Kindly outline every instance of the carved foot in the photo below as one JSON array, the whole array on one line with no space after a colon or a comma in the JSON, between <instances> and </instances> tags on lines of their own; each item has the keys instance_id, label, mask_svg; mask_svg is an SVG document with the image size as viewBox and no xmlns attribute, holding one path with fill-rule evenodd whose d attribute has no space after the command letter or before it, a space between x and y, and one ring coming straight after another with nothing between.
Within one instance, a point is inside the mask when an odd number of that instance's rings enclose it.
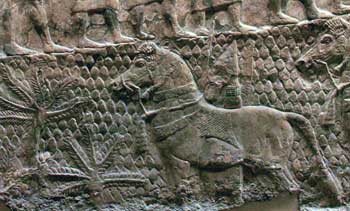
<instances>
[{"instance_id":1,"label":"carved foot","mask_svg":"<svg viewBox=\"0 0 350 211\"><path fill-rule=\"evenodd\" d=\"M320 9L316 8L314 9L308 9L307 11L307 15L308 19L312 19L310 20L317 19L329 19L334 17L335 16L331 13L325 10Z\"/></svg>"},{"instance_id":2,"label":"carved foot","mask_svg":"<svg viewBox=\"0 0 350 211\"><path fill-rule=\"evenodd\" d=\"M96 42L85 37L85 38L80 39L78 43L78 47L81 48L102 48L107 46L106 44L102 43Z\"/></svg>"},{"instance_id":3,"label":"carved foot","mask_svg":"<svg viewBox=\"0 0 350 211\"><path fill-rule=\"evenodd\" d=\"M233 27L232 32L240 32L245 33L250 32L254 32L258 31L258 28L250 25L245 24L240 22L238 25Z\"/></svg>"},{"instance_id":4,"label":"carved foot","mask_svg":"<svg viewBox=\"0 0 350 211\"><path fill-rule=\"evenodd\" d=\"M52 43L44 45L44 50L42 50L46 53L62 53L73 52L74 50L70 48L59 45Z\"/></svg>"},{"instance_id":5,"label":"carved foot","mask_svg":"<svg viewBox=\"0 0 350 211\"><path fill-rule=\"evenodd\" d=\"M136 35L138 39L143 40L151 40L155 39L155 36L144 32L141 32Z\"/></svg>"},{"instance_id":6,"label":"carved foot","mask_svg":"<svg viewBox=\"0 0 350 211\"><path fill-rule=\"evenodd\" d=\"M193 38L198 37L195 33L191 32L181 29L182 30L178 30L174 31L174 37L181 38Z\"/></svg>"},{"instance_id":7,"label":"carved foot","mask_svg":"<svg viewBox=\"0 0 350 211\"><path fill-rule=\"evenodd\" d=\"M283 13L279 13L270 17L270 23L273 25L280 25L291 24L295 24L299 22L299 20L293 17L287 15Z\"/></svg>"},{"instance_id":8,"label":"carved foot","mask_svg":"<svg viewBox=\"0 0 350 211\"><path fill-rule=\"evenodd\" d=\"M331 11L335 14L340 15L350 13L350 5L341 4L337 4L337 5L333 7Z\"/></svg>"},{"instance_id":9,"label":"carved foot","mask_svg":"<svg viewBox=\"0 0 350 211\"><path fill-rule=\"evenodd\" d=\"M211 33L210 32L207 28L203 27L198 27L200 28L196 29L196 31L195 31L197 35L203 36L207 36Z\"/></svg>"},{"instance_id":10,"label":"carved foot","mask_svg":"<svg viewBox=\"0 0 350 211\"><path fill-rule=\"evenodd\" d=\"M39 53L35 51L24 47L22 47L16 43L11 43L13 44L5 44L4 48L4 52L5 50L6 54L11 55L26 55Z\"/></svg>"},{"instance_id":11,"label":"carved foot","mask_svg":"<svg viewBox=\"0 0 350 211\"><path fill-rule=\"evenodd\" d=\"M116 43L128 43L133 42L136 40L132 38L124 35L119 34L115 34L117 35L114 35L113 42Z\"/></svg>"}]
</instances>

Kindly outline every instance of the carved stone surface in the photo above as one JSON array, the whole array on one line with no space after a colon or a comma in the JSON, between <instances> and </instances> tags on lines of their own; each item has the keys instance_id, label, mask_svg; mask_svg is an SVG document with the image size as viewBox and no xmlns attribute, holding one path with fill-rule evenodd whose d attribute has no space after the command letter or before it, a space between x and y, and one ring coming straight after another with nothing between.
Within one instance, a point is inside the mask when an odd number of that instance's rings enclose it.
<instances>
[{"instance_id":1,"label":"carved stone surface","mask_svg":"<svg viewBox=\"0 0 350 211\"><path fill-rule=\"evenodd\" d=\"M0 53L0 199L4 206L0 210L175 210L266 210L340 211L350 209L350 133L350 68L350 22L349 18L350 8L345 0L297 1L275 0L192 0L79 0L73 1L7 0L1 2Z\"/></svg>"}]
</instances>

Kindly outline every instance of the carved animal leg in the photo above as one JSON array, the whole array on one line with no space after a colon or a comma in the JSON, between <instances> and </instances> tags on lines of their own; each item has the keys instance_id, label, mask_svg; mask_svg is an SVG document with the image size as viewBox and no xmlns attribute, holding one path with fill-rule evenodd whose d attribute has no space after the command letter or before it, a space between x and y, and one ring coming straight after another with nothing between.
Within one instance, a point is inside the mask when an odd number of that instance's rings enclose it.
<instances>
[{"instance_id":1,"label":"carved animal leg","mask_svg":"<svg viewBox=\"0 0 350 211\"><path fill-rule=\"evenodd\" d=\"M105 10L105 16L106 22L108 26L112 33L113 37L113 42L118 43L126 43L135 41L133 38L122 35L120 27L120 23L119 23L116 11L112 9L109 8Z\"/></svg>"},{"instance_id":2,"label":"carved animal leg","mask_svg":"<svg viewBox=\"0 0 350 211\"><path fill-rule=\"evenodd\" d=\"M282 169L274 171L273 174L282 181L283 184L289 192L294 193L294 192L298 192L300 191L300 187L298 183L293 177L287 166L283 166Z\"/></svg>"},{"instance_id":3,"label":"carved animal leg","mask_svg":"<svg viewBox=\"0 0 350 211\"><path fill-rule=\"evenodd\" d=\"M75 27L76 28L75 30L78 37L78 47L81 48L99 48L106 47L106 44L96 42L92 40L87 37L87 30L89 26L88 15L86 12L80 12L82 13L77 13L74 15Z\"/></svg>"},{"instance_id":4,"label":"carved animal leg","mask_svg":"<svg viewBox=\"0 0 350 211\"><path fill-rule=\"evenodd\" d=\"M32 3L30 11L30 18L33 24L36 31L40 37L42 41L44 48L45 49L43 49L45 53L56 53L71 52L74 50L69 48L55 44L52 40L49 30L47 16L46 12L44 7L40 1L37 0Z\"/></svg>"}]
</instances>

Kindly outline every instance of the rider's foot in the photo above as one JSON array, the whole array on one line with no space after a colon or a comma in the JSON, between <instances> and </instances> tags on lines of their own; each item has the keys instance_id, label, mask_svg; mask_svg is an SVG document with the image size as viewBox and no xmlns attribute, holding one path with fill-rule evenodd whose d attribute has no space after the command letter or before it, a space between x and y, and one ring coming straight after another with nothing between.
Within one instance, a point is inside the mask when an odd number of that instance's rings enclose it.
<instances>
[{"instance_id":1,"label":"rider's foot","mask_svg":"<svg viewBox=\"0 0 350 211\"><path fill-rule=\"evenodd\" d=\"M116 43L128 43L133 42L136 40L132 38L121 34L120 32L115 32L113 38L113 42Z\"/></svg>"},{"instance_id":2,"label":"rider's foot","mask_svg":"<svg viewBox=\"0 0 350 211\"><path fill-rule=\"evenodd\" d=\"M78 43L78 47L81 48L102 48L107 46L106 44L93 41L94 40L89 39L86 37L82 38L81 38Z\"/></svg>"},{"instance_id":3,"label":"rider's foot","mask_svg":"<svg viewBox=\"0 0 350 211\"><path fill-rule=\"evenodd\" d=\"M276 15L272 15L270 18L270 23L273 25L280 25L291 24L295 24L299 22L299 20L293 17L287 15L281 12L277 13Z\"/></svg>"},{"instance_id":4,"label":"rider's foot","mask_svg":"<svg viewBox=\"0 0 350 211\"><path fill-rule=\"evenodd\" d=\"M329 19L334 17L334 14L331 13L325 10L324 10L317 8L310 8L308 9L307 10L307 15L308 19L312 20L315 19Z\"/></svg>"},{"instance_id":5,"label":"rider's foot","mask_svg":"<svg viewBox=\"0 0 350 211\"><path fill-rule=\"evenodd\" d=\"M194 33L183 29L177 29L179 30L175 30L174 33L174 37L181 38L194 38L198 36Z\"/></svg>"},{"instance_id":6,"label":"rider's foot","mask_svg":"<svg viewBox=\"0 0 350 211\"><path fill-rule=\"evenodd\" d=\"M202 27L198 27L195 32L197 35L202 36L207 36L211 33L210 32L206 27L200 26Z\"/></svg>"},{"instance_id":7,"label":"rider's foot","mask_svg":"<svg viewBox=\"0 0 350 211\"><path fill-rule=\"evenodd\" d=\"M7 55L26 55L39 53L35 51L21 46L16 43L9 43L4 45L4 50Z\"/></svg>"},{"instance_id":8,"label":"rider's foot","mask_svg":"<svg viewBox=\"0 0 350 211\"><path fill-rule=\"evenodd\" d=\"M73 52L74 50L70 48L64 46L58 45L52 42L46 44L44 44L44 48L43 51L46 53L62 53Z\"/></svg>"},{"instance_id":9,"label":"rider's foot","mask_svg":"<svg viewBox=\"0 0 350 211\"><path fill-rule=\"evenodd\" d=\"M245 24L241 22L239 22L239 23L232 27L232 32L240 32L245 33L258 31L258 28L250 25Z\"/></svg>"},{"instance_id":10,"label":"rider's foot","mask_svg":"<svg viewBox=\"0 0 350 211\"><path fill-rule=\"evenodd\" d=\"M155 39L155 36L144 32L142 31L140 32L135 36L139 39L142 40L151 40Z\"/></svg>"}]
</instances>

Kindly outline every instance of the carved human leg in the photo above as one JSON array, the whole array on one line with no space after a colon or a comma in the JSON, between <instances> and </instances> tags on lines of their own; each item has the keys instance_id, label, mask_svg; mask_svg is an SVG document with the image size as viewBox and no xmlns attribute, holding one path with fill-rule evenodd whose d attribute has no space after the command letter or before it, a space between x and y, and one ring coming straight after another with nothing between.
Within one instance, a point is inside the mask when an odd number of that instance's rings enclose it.
<instances>
[{"instance_id":1,"label":"carved human leg","mask_svg":"<svg viewBox=\"0 0 350 211\"><path fill-rule=\"evenodd\" d=\"M82 48L99 48L106 47L106 44L97 42L92 40L87 37L87 31L89 24L88 18L88 14L85 12L75 13L74 17L76 29L75 31L77 36L78 36L78 43L77 47Z\"/></svg>"},{"instance_id":2,"label":"carved human leg","mask_svg":"<svg viewBox=\"0 0 350 211\"><path fill-rule=\"evenodd\" d=\"M7 55L24 55L37 53L36 51L23 47L17 44L15 35L16 33L14 27L14 20L15 20L12 15L13 13L12 9L8 8L3 11L3 19L4 37L3 35L4 43L4 50Z\"/></svg>"},{"instance_id":3,"label":"carved human leg","mask_svg":"<svg viewBox=\"0 0 350 211\"><path fill-rule=\"evenodd\" d=\"M170 23L171 26L174 33L174 37L196 37L196 34L193 33L185 30L181 27L178 21L177 11L176 4L176 0L164 0L162 3L162 5L165 17Z\"/></svg>"},{"instance_id":4,"label":"carved human leg","mask_svg":"<svg viewBox=\"0 0 350 211\"><path fill-rule=\"evenodd\" d=\"M235 0L234 1L228 8L228 11L231 17L232 22L233 30L242 32L255 31L257 30L257 28L246 24L242 23L241 18L241 13L242 1L238 0L239 1Z\"/></svg>"},{"instance_id":5,"label":"carved human leg","mask_svg":"<svg viewBox=\"0 0 350 211\"><path fill-rule=\"evenodd\" d=\"M283 6L286 6L286 1L284 0L270 0L269 3L269 7L270 15L269 13L270 24L276 25L283 24L293 24L298 22L298 19L292 17L287 15L283 12Z\"/></svg>"},{"instance_id":6,"label":"carved human leg","mask_svg":"<svg viewBox=\"0 0 350 211\"><path fill-rule=\"evenodd\" d=\"M206 24L206 11L202 10L198 10L200 11L193 11L192 14L193 19L196 25L195 32L198 35L202 36L206 36L210 34L210 32L207 27Z\"/></svg>"},{"instance_id":7,"label":"carved human leg","mask_svg":"<svg viewBox=\"0 0 350 211\"><path fill-rule=\"evenodd\" d=\"M331 11L335 14L339 14L339 15L343 14L350 13L350 5L345 5L343 2L343 0L331 0L333 1L332 4L332 9Z\"/></svg>"},{"instance_id":8,"label":"carved human leg","mask_svg":"<svg viewBox=\"0 0 350 211\"><path fill-rule=\"evenodd\" d=\"M29 11L30 19L32 22L36 31L41 39L43 44L43 51L46 53L55 53L72 52L73 50L69 48L59 45L56 44L52 41L51 36L49 30L47 16L44 6L43 6L41 1L37 0L35 0L30 3L30 9Z\"/></svg>"},{"instance_id":9,"label":"carved human leg","mask_svg":"<svg viewBox=\"0 0 350 211\"><path fill-rule=\"evenodd\" d=\"M113 42L118 43L124 43L133 42L134 40L133 38L123 35L122 35L119 22L118 19L117 11L111 8L107 8L104 13L105 19L108 26L111 31L112 35Z\"/></svg>"},{"instance_id":10,"label":"carved human leg","mask_svg":"<svg viewBox=\"0 0 350 211\"><path fill-rule=\"evenodd\" d=\"M132 10L131 13L133 17L132 20L132 22L137 39L138 38L142 40L151 40L155 38L156 37L143 31L144 17L144 5L137 5L139 6L135 6Z\"/></svg>"},{"instance_id":11,"label":"carved human leg","mask_svg":"<svg viewBox=\"0 0 350 211\"><path fill-rule=\"evenodd\" d=\"M333 14L329 12L318 8L314 0L300 0L300 2L302 2L305 7L307 18L311 20L314 19L325 19L334 17L334 15Z\"/></svg>"}]
</instances>

